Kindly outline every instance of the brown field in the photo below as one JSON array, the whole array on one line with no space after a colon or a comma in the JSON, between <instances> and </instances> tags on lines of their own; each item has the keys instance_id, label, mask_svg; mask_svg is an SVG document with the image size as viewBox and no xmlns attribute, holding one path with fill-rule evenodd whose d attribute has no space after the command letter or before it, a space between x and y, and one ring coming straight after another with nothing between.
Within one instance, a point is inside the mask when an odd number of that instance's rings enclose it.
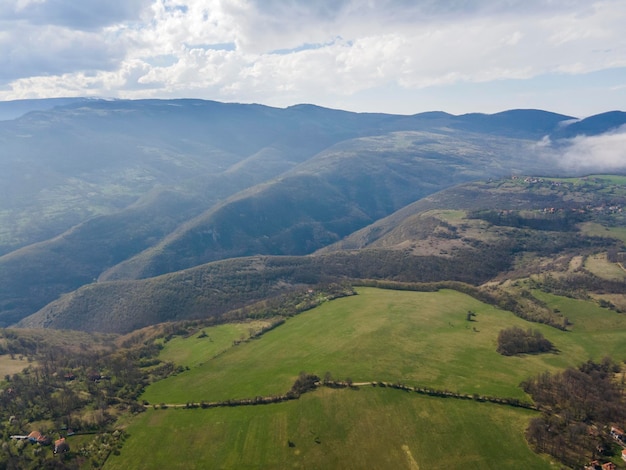
<instances>
[{"instance_id":1,"label":"brown field","mask_svg":"<svg viewBox=\"0 0 626 470\"><path fill-rule=\"evenodd\" d=\"M20 360L17 356L13 359L8 355L0 355L0 380L4 380L5 375L12 375L21 371L25 368L34 363L29 362L25 359Z\"/></svg>"}]
</instances>

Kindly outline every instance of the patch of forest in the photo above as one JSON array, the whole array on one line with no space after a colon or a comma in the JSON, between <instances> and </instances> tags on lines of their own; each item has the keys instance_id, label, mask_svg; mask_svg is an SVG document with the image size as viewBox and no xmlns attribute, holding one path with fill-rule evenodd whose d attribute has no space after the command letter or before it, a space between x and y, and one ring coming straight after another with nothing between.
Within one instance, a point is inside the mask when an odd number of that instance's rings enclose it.
<instances>
[{"instance_id":1,"label":"patch of forest","mask_svg":"<svg viewBox=\"0 0 626 470\"><path fill-rule=\"evenodd\" d=\"M590 216L583 211L578 210L572 207L567 210L558 210L556 211L552 208L542 211L497 210L482 210L472 211L468 213L468 218L473 219L480 219L488 222L493 225L520 228L528 228L533 230L566 232L571 231L577 231L577 224L590 219Z\"/></svg>"},{"instance_id":2,"label":"patch of forest","mask_svg":"<svg viewBox=\"0 0 626 470\"><path fill-rule=\"evenodd\" d=\"M560 276L554 276L549 273L540 278L529 281L533 287L538 288L546 292L573 298L590 299L589 293L593 292L598 293L612 293L621 294L626 292L626 281L614 279L604 279L594 275L588 271L584 270ZM603 306L618 310L613 306L607 303Z\"/></svg>"},{"instance_id":3,"label":"patch of forest","mask_svg":"<svg viewBox=\"0 0 626 470\"><path fill-rule=\"evenodd\" d=\"M572 367L557 373L546 372L523 382L521 387L532 396L535 403L542 411L542 415L532 420L527 430L527 438L537 452L550 454L565 464L573 468L579 468L593 460L609 461L616 455L621 455L622 444L611 434L611 428L615 427L623 429L626 422L626 408L624 372L623 365L618 364L608 357L600 362L589 361L576 368Z\"/></svg>"},{"instance_id":4,"label":"patch of forest","mask_svg":"<svg viewBox=\"0 0 626 470\"><path fill-rule=\"evenodd\" d=\"M531 354L551 352L555 349L553 344L538 330L530 329L525 330L516 326L500 330L497 341L498 343L497 352L504 355L509 356L523 354Z\"/></svg>"},{"instance_id":5,"label":"patch of forest","mask_svg":"<svg viewBox=\"0 0 626 470\"><path fill-rule=\"evenodd\" d=\"M112 344L107 348L96 349L84 348L73 349L40 342L19 341L21 333L7 329L9 339L20 346L19 352L27 358L23 372L4 376L0 393L0 441L0 467L11 469L54 469L99 468L112 452L118 452L125 438L123 431L116 428L115 422L120 415L138 413L145 409L136 399L149 382L177 372L173 364L163 363L156 358L160 349L156 343L144 343L131 348L119 348ZM82 435L86 437L78 448L72 448L62 455L54 455L53 446L42 444L31 444L26 440L10 437L28 435L30 431L38 432L47 437L46 443L75 435Z\"/></svg>"}]
</instances>

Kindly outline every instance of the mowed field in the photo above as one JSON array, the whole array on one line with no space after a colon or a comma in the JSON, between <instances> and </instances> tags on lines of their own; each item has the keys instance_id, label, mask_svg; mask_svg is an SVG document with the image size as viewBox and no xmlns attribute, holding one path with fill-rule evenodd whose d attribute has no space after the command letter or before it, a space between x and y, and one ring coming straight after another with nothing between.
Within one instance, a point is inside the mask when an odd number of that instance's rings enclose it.
<instances>
[{"instance_id":1,"label":"mowed field","mask_svg":"<svg viewBox=\"0 0 626 470\"><path fill-rule=\"evenodd\" d=\"M140 415L128 429L130 435L119 456L111 455L104 469L287 469L446 469L541 469L560 468L528 449L523 432L533 412L505 406L463 400L426 397L415 393L368 386L355 390L322 388L304 395L298 400L270 405L209 409L184 409L150 410Z\"/></svg>"},{"instance_id":2,"label":"mowed field","mask_svg":"<svg viewBox=\"0 0 626 470\"><path fill-rule=\"evenodd\" d=\"M359 288L356 296L334 300L295 317L258 339L227 348L226 342L238 339L247 326L206 328L208 339L195 337L170 341L163 355L190 366L190 370L151 385L142 398L154 404L196 403L286 393L301 370L323 376L327 370L337 381L349 378L355 382L386 381L462 392L530 400L518 385L523 379L547 370L554 371L608 355L619 361L626 357L626 317L594 304L535 292L553 308L559 308L574 324L568 332L528 322L455 291L417 292ZM112 455L104 468L307 468L506 469L560 468L528 449L523 432L534 412L507 406L453 398L439 398L368 385L355 390L320 388L296 400L277 404L204 409L151 409L137 416L126 429L130 435L119 456ZM559 353L504 358L495 351L499 330L514 325L538 329L559 348ZM476 313L475 321L467 321L468 309ZM192 349L195 362L183 351ZM214 341L222 345L217 356Z\"/></svg>"}]
</instances>

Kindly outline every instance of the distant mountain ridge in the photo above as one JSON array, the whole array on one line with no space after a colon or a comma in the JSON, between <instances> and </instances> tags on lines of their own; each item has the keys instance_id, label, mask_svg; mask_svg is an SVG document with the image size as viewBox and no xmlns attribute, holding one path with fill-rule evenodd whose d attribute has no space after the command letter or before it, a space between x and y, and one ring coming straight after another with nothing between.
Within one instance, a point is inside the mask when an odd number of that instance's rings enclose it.
<instances>
[{"instance_id":1,"label":"distant mountain ridge","mask_svg":"<svg viewBox=\"0 0 626 470\"><path fill-rule=\"evenodd\" d=\"M11 120L16 119L30 112L37 111L46 111L58 106L66 106L72 104L89 101L89 98L73 98L70 97L66 98L29 99L6 101L0 101L0 121Z\"/></svg>"},{"instance_id":2,"label":"distant mountain ridge","mask_svg":"<svg viewBox=\"0 0 626 470\"><path fill-rule=\"evenodd\" d=\"M257 105L231 104L199 100L79 100L29 113L0 125L0 326L16 322L61 295L95 281L147 278L223 259L257 255L305 255L331 244L425 196L460 182L524 173L549 174L556 172L552 161L537 157L533 145L543 137L556 133L571 117L538 110L512 110L492 115L474 114L457 116L437 111L410 116L339 111L311 105L298 105L283 109Z\"/></svg>"},{"instance_id":3,"label":"distant mountain ridge","mask_svg":"<svg viewBox=\"0 0 626 470\"><path fill-rule=\"evenodd\" d=\"M579 136L593 136L613 131L626 124L626 112L617 111L608 112L588 117L584 119L569 123L551 134L551 138L556 139L573 138Z\"/></svg>"}]
</instances>

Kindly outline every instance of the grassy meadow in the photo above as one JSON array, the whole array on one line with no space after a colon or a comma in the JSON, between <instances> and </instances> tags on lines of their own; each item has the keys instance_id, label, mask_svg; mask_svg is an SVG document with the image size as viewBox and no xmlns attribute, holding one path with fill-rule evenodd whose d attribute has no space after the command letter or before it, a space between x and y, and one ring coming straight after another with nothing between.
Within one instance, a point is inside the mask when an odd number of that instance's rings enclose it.
<instances>
[{"instance_id":1,"label":"grassy meadow","mask_svg":"<svg viewBox=\"0 0 626 470\"><path fill-rule=\"evenodd\" d=\"M558 468L528 449L523 433L533 412L504 406L453 399L431 398L408 392L364 386L357 390L321 388L294 401L277 404L246 407L189 410L185 409L150 410L140 415L127 430L130 436L118 456L112 455L104 467L108 470L133 468L138 469L272 468L345 469L435 469L452 468L475 469L543 469Z\"/></svg>"},{"instance_id":2,"label":"grassy meadow","mask_svg":"<svg viewBox=\"0 0 626 470\"><path fill-rule=\"evenodd\" d=\"M176 338L167 343L161 357L189 366L189 370L149 386L142 398L154 404L212 401L286 393L301 370L323 376L327 370L338 381L350 377L354 382L387 381L469 393L528 399L518 385L526 378L546 370L554 371L610 354L616 360L626 359L626 317L588 302L536 292L537 297L566 314L574 325L566 332L526 321L455 291L419 292L358 288L358 295L331 301L295 317L259 338L235 346L231 343L250 327L244 325L224 325L205 329L207 337ZM528 448L523 432L534 412L513 407L453 398L434 398L415 393L368 385L352 389L319 388L292 401L268 405L200 409L150 407L127 424L128 437L119 455L111 455L105 469L198 468L404 468L412 470L445 468L484 469L539 469L560 468L544 457L535 454ZM499 330L514 325L539 329L560 351L552 354L505 357L495 352ZM475 321L467 321L467 311L476 312Z\"/></svg>"},{"instance_id":3,"label":"grassy meadow","mask_svg":"<svg viewBox=\"0 0 626 470\"><path fill-rule=\"evenodd\" d=\"M234 340L240 340L249 337L251 332L255 332L270 324L268 322L254 321L253 322L224 324L204 329L192 337L185 338L178 336L164 343L164 347L160 354L160 359L190 368L199 366L226 350L232 347Z\"/></svg>"},{"instance_id":4,"label":"grassy meadow","mask_svg":"<svg viewBox=\"0 0 626 470\"><path fill-rule=\"evenodd\" d=\"M561 356L570 356L575 359L572 365L580 364L590 358L597 360L609 355L616 361L626 360L626 315L617 313L611 310L600 307L595 303L582 300L572 299L536 291L532 293L538 298L546 302L549 307L558 309L566 315L572 323L570 331L564 334L568 341L557 345L562 349Z\"/></svg>"},{"instance_id":5,"label":"grassy meadow","mask_svg":"<svg viewBox=\"0 0 626 470\"><path fill-rule=\"evenodd\" d=\"M614 280L622 280L626 279L626 272L619 264L607 261L607 253L600 253L588 257L585 262L584 267L593 274L603 279Z\"/></svg>"},{"instance_id":6,"label":"grassy meadow","mask_svg":"<svg viewBox=\"0 0 626 470\"><path fill-rule=\"evenodd\" d=\"M7 375L12 375L20 372L31 364L27 360L23 359L16 358L12 359L7 353L6 355L0 355L0 381Z\"/></svg>"},{"instance_id":7,"label":"grassy meadow","mask_svg":"<svg viewBox=\"0 0 626 470\"><path fill-rule=\"evenodd\" d=\"M613 238L621 241L626 243L626 227L606 227L598 223L592 222L588 222L581 224L581 230L583 234L590 236L595 236L609 238Z\"/></svg>"},{"instance_id":8,"label":"grassy meadow","mask_svg":"<svg viewBox=\"0 0 626 470\"><path fill-rule=\"evenodd\" d=\"M519 385L522 380L545 370L556 370L609 354L617 358L626 357L626 343L619 339L626 331L626 318L588 302L571 303L564 299L557 305L574 324L572 331L565 332L543 325L528 323L507 312L482 303L457 291L415 292L359 288L359 295L333 301L288 320L286 324L257 339L232 347L217 357L174 377L155 383L147 389L142 398L151 403L178 403L225 400L286 393L301 370L322 376L328 371L338 381L350 377L355 382L378 381L396 382L461 392L519 398L526 398ZM512 325L540 330L560 351L555 354L503 357L496 352L497 335L501 329ZM469 309L476 313L475 321L466 321Z\"/></svg>"}]
</instances>

